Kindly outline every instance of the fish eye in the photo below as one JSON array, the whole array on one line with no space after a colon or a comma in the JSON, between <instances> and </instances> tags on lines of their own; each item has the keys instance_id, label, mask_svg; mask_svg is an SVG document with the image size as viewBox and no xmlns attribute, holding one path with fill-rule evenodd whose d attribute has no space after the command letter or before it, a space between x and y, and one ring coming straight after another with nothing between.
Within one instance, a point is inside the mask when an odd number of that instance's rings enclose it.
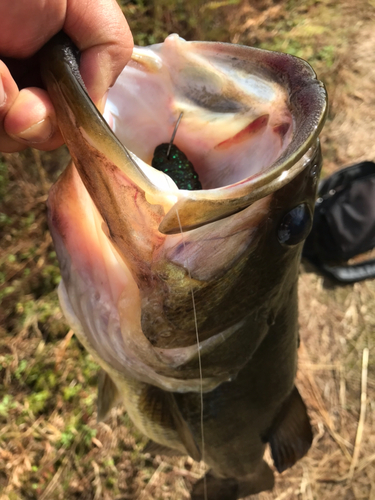
<instances>
[{"instance_id":1,"label":"fish eye","mask_svg":"<svg viewBox=\"0 0 375 500\"><path fill-rule=\"evenodd\" d=\"M288 245L296 245L305 239L308 235L311 229L312 223L312 214L310 208L306 203L302 203L288 212L283 218L277 232L277 235L280 243Z\"/></svg>"}]
</instances>

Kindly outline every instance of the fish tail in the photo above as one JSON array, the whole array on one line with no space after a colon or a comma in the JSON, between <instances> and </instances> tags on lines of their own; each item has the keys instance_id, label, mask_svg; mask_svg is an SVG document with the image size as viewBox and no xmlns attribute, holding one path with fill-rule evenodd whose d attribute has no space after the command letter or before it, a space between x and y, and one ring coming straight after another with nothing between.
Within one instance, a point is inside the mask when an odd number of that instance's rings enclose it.
<instances>
[{"instance_id":1,"label":"fish tail","mask_svg":"<svg viewBox=\"0 0 375 500\"><path fill-rule=\"evenodd\" d=\"M243 497L256 494L273 488L274 484L274 474L266 462L263 459L256 471L246 478L236 479L238 478L224 478L216 477L211 470L194 485L191 495L191 500L236 500Z\"/></svg>"}]
</instances>

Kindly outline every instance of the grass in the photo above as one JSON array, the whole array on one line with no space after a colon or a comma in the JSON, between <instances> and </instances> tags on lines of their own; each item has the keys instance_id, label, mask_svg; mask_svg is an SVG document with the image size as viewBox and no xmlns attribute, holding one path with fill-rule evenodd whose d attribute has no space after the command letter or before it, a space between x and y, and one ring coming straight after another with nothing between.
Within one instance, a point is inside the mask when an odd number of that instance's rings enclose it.
<instances>
[{"instance_id":1,"label":"grass","mask_svg":"<svg viewBox=\"0 0 375 500\"><path fill-rule=\"evenodd\" d=\"M46 221L46 202L48 190L68 161L66 149L51 153L26 152L0 156L0 500L63 500L178 499L189 498L188 489L203 472L203 467L187 457L176 459L161 457L153 458L141 452L146 440L134 427L122 407L115 409L106 423L96 423L96 388L98 367L79 344L64 321L58 304L56 286L60 278L58 265ZM259 499L310 500L336 497L345 500L375 497L373 465L375 455L374 424L375 364L373 360L375 337L375 316L373 309L375 286L374 281L338 288L304 267L300 279L301 365L298 384L309 407L315 430L314 446L308 457L278 478L274 493L259 494ZM337 3L332 0L236 1L187 2L167 0L142 1L134 0L121 3L138 44L160 43L168 33L175 32L188 39L228 41L288 52L307 59L327 85L331 99L329 120L322 136L326 174L341 165L345 155L342 142L337 140L337 115L346 107L356 81L346 77L353 61L351 53L363 27L370 22L375 6L366 1ZM368 404L360 440L357 432L360 415L361 390ZM360 386L364 369L362 355L365 348L370 348L366 387ZM356 442L357 458L352 466ZM353 14L359 21L353 24Z\"/></svg>"}]
</instances>

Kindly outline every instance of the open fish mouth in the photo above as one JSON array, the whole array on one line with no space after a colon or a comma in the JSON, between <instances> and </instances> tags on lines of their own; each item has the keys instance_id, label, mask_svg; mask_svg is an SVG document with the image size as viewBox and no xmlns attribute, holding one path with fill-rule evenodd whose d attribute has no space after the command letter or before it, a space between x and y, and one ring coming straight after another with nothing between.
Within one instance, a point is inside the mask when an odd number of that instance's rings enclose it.
<instances>
[{"instance_id":1,"label":"open fish mouth","mask_svg":"<svg viewBox=\"0 0 375 500\"><path fill-rule=\"evenodd\" d=\"M148 48L135 47L131 61L116 86L110 92L105 115L113 125L113 130L124 145L128 144L133 153L150 165L156 146L169 141L175 124L182 111L183 115L175 141L176 146L183 150L196 169L204 189L220 188L240 182L263 171L272 165L291 142L295 125L288 103L289 99L287 89L272 77L267 68L261 66L254 61L244 63L240 48L217 44L188 43L176 35L171 35L161 44ZM135 127L128 127L129 122Z\"/></svg>"},{"instance_id":2,"label":"open fish mouth","mask_svg":"<svg viewBox=\"0 0 375 500\"><path fill-rule=\"evenodd\" d=\"M273 195L298 177L316 158L318 135L323 125L326 111L325 89L307 63L292 56L227 44L207 42L188 42L172 34L161 44L145 48L136 48L131 61L109 93L105 113L109 128L89 99L81 82L73 53L64 39L44 48L44 78L57 111L61 130L74 161L50 192L49 204L50 225L62 271L60 298L66 316L85 346L114 378L129 377L172 391L210 391L223 382L232 379L249 360L266 334L266 329L256 327L259 315L269 316L260 302L263 296L255 297L250 306L244 294L244 279L250 277L249 262L261 252L268 252L267 239L276 238L274 224L279 224L290 207L277 205ZM162 143L168 143L181 112L182 118L174 143L192 162L203 188L191 191L179 189L170 177L150 166L155 148ZM280 250L280 270L274 271L280 282L288 279L288 262L294 261L307 229L288 248ZM312 192L305 196L299 183L289 202L306 203L307 219L311 219ZM197 346L197 331L204 375L200 379ZM282 293L281 286L271 299L276 304ZM254 274L253 287L262 280ZM257 329L249 336L249 326Z\"/></svg>"},{"instance_id":3,"label":"open fish mouth","mask_svg":"<svg viewBox=\"0 0 375 500\"><path fill-rule=\"evenodd\" d=\"M168 233L180 231L174 215L177 208L183 229L192 228L246 207L260 197L275 190L275 180L279 188L297 174L297 169L289 170L315 142L324 122L326 106L326 92L310 66L302 60L283 54L227 44L207 42L187 42L177 35L170 35L163 43L146 48L136 47L130 62L109 95L104 115L120 141L147 164L151 164L155 148L160 144L169 142L179 115L183 113L174 144L187 155L199 176L204 191L181 195L172 213L167 215L160 227L161 232ZM194 207L202 207L189 217L188 212ZM217 199L225 203L225 208L219 209Z\"/></svg>"}]
</instances>

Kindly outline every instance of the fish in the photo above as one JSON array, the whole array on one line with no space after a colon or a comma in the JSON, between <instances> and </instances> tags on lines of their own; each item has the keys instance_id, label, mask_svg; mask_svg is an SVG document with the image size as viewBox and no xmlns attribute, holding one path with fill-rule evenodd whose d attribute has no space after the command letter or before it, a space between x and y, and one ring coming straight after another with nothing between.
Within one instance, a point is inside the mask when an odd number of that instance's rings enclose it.
<instances>
[{"instance_id":1,"label":"fish","mask_svg":"<svg viewBox=\"0 0 375 500\"><path fill-rule=\"evenodd\" d=\"M63 313L77 337L101 367L98 394L98 419L105 419L112 407L122 400L131 420L150 440L145 452L184 455L206 462L208 473L192 488L191 499L232 500L273 488L275 474L263 457L269 445L275 468L281 473L306 454L314 438L306 407L295 385L299 339L297 287L301 249L311 227L316 191L322 160L319 137L327 112L327 93L307 62L290 55L227 43L186 41L174 33L162 43L134 49L131 60L109 92L103 116L90 99L79 73L79 53L62 32L45 45L40 57L43 80L56 110L58 124L73 159L49 192L48 219L62 274L58 292ZM157 146L168 143L175 131L174 145L183 153L198 174L202 189L179 189L171 176L151 166ZM176 122L183 114L176 132Z\"/></svg>"}]
</instances>

